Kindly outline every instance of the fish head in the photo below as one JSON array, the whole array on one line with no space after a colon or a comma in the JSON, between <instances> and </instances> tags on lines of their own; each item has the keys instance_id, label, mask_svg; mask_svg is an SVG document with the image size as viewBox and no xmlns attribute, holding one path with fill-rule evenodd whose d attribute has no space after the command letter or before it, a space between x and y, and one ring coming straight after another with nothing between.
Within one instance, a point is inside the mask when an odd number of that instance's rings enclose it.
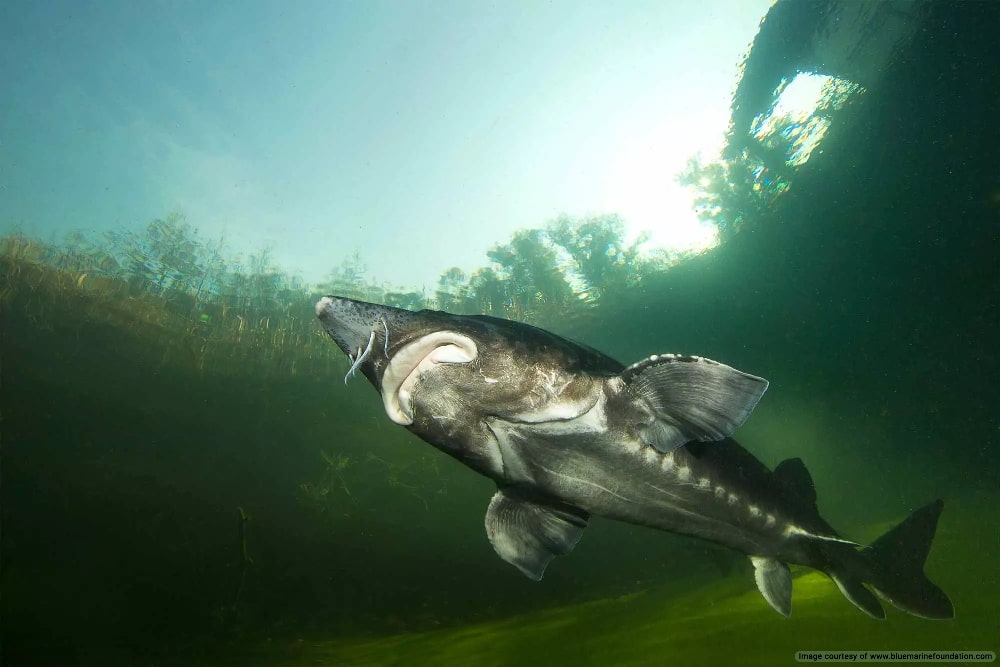
<instances>
[{"instance_id":1,"label":"fish head","mask_svg":"<svg viewBox=\"0 0 1000 667\"><path fill-rule=\"evenodd\" d=\"M461 319L449 314L426 310L417 312L336 296L325 296L316 303L316 312L323 328L349 358L352 365L345 381L356 372L363 374L382 395L388 416L397 424L408 425L414 420L413 390L422 377L446 365L455 366L469 364L480 356L478 347L473 339L456 330L455 324ZM426 399L436 392L432 389L419 392Z\"/></svg>"},{"instance_id":2,"label":"fish head","mask_svg":"<svg viewBox=\"0 0 1000 667\"><path fill-rule=\"evenodd\" d=\"M360 371L378 390L392 353L390 349L399 349L408 339L419 335L421 319L417 313L394 307L371 303L350 298L330 295L319 299L315 308L322 327L352 363L347 378Z\"/></svg>"},{"instance_id":3,"label":"fish head","mask_svg":"<svg viewBox=\"0 0 1000 667\"><path fill-rule=\"evenodd\" d=\"M365 375L381 394L387 415L397 424L419 428L422 421L429 430L446 423L454 427L463 424L470 428L492 416L528 422L570 418L590 408L594 403L592 375L617 374L622 365L596 352L576 345L535 327L485 316L462 316L427 310L416 312L328 295L318 302L315 309L324 329L352 361L352 368Z\"/></svg>"}]
</instances>

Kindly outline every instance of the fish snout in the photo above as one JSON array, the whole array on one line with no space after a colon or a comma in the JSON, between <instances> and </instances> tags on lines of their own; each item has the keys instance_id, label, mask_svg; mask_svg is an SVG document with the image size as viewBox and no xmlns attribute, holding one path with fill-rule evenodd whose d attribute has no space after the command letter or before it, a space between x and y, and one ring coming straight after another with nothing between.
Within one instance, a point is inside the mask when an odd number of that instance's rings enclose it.
<instances>
[{"instance_id":1,"label":"fish snout","mask_svg":"<svg viewBox=\"0 0 1000 667\"><path fill-rule=\"evenodd\" d=\"M316 314L323 328L337 344L341 351L353 358L358 352L359 347L363 350L370 345L372 333L383 328L386 314L381 312L382 308L376 305L357 301L344 297L324 296L315 305Z\"/></svg>"}]
</instances>

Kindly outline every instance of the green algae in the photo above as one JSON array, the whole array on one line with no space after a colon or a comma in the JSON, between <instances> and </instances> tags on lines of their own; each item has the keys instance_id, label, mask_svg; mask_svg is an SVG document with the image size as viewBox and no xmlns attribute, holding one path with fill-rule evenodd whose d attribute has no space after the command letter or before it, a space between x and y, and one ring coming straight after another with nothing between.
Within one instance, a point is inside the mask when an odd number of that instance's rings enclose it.
<instances>
[{"instance_id":1,"label":"green algae","mask_svg":"<svg viewBox=\"0 0 1000 667\"><path fill-rule=\"evenodd\" d=\"M673 598L660 589L539 611L485 623L378 637L297 640L289 644L257 646L243 657L252 663L279 665L395 666L400 665L478 666L535 665L755 665L766 666L793 663L796 650L994 650L996 605L1000 584L994 573L1000 547L995 529L989 528L1000 495L983 493L948 503L928 564L928 574L950 594L958 610L955 620L929 622L892 609L884 621L869 619L842 597L834 584L819 572L796 569L792 618L781 618L767 606L744 573ZM968 548L971 535L979 548Z\"/></svg>"}]
</instances>

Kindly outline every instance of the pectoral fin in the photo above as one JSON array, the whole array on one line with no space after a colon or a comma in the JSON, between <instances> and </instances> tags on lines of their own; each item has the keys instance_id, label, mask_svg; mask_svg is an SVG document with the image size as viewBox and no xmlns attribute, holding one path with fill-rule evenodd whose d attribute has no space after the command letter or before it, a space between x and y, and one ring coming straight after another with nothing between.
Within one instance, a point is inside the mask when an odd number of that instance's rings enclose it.
<instances>
[{"instance_id":1,"label":"pectoral fin","mask_svg":"<svg viewBox=\"0 0 1000 667\"><path fill-rule=\"evenodd\" d=\"M587 515L580 510L563 504L550 503L540 498L532 496L514 487L497 490L490 503L485 520L487 534L492 545L502 559L515 566L531 579L540 580L548 563L556 556L568 554L581 537L583 530L587 525Z\"/></svg>"},{"instance_id":2,"label":"pectoral fin","mask_svg":"<svg viewBox=\"0 0 1000 667\"><path fill-rule=\"evenodd\" d=\"M730 436L748 417L766 390L768 383L762 378L747 374L725 365L702 357L667 354L651 356L625 369L621 376L632 396L645 403L653 413L649 423L640 427L640 436L645 443L664 453L691 441L716 441Z\"/></svg>"}]
</instances>

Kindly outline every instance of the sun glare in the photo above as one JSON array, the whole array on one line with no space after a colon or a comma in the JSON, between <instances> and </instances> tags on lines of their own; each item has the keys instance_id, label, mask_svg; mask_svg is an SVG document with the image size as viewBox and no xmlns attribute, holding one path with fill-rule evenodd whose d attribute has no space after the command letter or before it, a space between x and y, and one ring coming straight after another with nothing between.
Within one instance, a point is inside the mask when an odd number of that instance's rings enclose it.
<instances>
[{"instance_id":1,"label":"sun glare","mask_svg":"<svg viewBox=\"0 0 1000 667\"><path fill-rule=\"evenodd\" d=\"M769 113L756 118L751 129L755 138L764 140L780 134L788 143L786 163L791 166L799 166L805 163L825 136L831 125L830 113L841 109L851 96L865 92L863 87L845 79L809 72L801 72L790 80L786 80L777 90L777 99Z\"/></svg>"},{"instance_id":2,"label":"sun glare","mask_svg":"<svg viewBox=\"0 0 1000 667\"><path fill-rule=\"evenodd\" d=\"M716 228L699 220L690 189L677 183L674 177L684 169L689 158L698 154L711 157L717 156L723 144L723 135L728 119L724 109L717 117L707 114L695 118L688 116L685 121L665 124L645 133L635 133L620 145L618 153L610 161L605 195L606 207L620 213L627 227L630 241L645 235L648 240L644 246L645 252L664 251L670 254L701 251L715 246L718 241Z\"/></svg>"}]
</instances>

